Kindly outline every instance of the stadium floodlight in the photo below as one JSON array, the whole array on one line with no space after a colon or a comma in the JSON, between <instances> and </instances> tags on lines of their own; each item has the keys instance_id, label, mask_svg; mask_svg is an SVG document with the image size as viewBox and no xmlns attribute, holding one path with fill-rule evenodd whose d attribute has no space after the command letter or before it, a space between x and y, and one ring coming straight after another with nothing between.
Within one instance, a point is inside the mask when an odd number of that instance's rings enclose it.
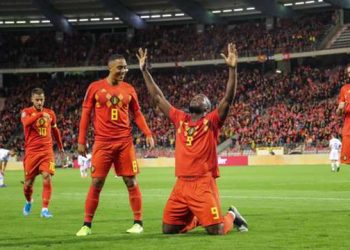
<instances>
[{"instance_id":1,"label":"stadium floodlight","mask_svg":"<svg viewBox=\"0 0 350 250\"><path fill-rule=\"evenodd\" d=\"M20 20L16 21L16 24L25 24L27 22L24 20Z\"/></svg>"},{"instance_id":2,"label":"stadium floodlight","mask_svg":"<svg viewBox=\"0 0 350 250\"><path fill-rule=\"evenodd\" d=\"M163 14L162 16L163 18L168 17L172 17L172 14Z\"/></svg>"},{"instance_id":3,"label":"stadium floodlight","mask_svg":"<svg viewBox=\"0 0 350 250\"><path fill-rule=\"evenodd\" d=\"M284 6L292 6L294 4L292 3L285 3Z\"/></svg>"},{"instance_id":4,"label":"stadium floodlight","mask_svg":"<svg viewBox=\"0 0 350 250\"><path fill-rule=\"evenodd\" d=\"M315 1L305 1L305 4L311 4L315 3Z\"/></svg>"},{"instance_id":5,"label":"stadium floodlight","mask_svg":"<svg viewBox=\"0 0 350 250\"><path fill-rule=\"evenodd\" d=\"M90 21L100 21L100 18L90 18Z\"/></svg>"},{"instance_id":6,"label":"stadium floodlight","mask_svg":"<svg viewBox=\"0 0 350 250\"><path fill-rule=\"evenodd\" d=\"M275 71L277 74L281 74L283 72L279 69L275 69L277 70Z\"/></svg>"},{"instance_id":7,"label":"stadium floodlight","mask_svg":"<svg viewBox=\"0 0 350 250\"><path fill-rule=\"evenodd\" d=\"M111 17L107 17L102 19L104 20L102 21L112 21L114 19Z\"/></svg>"},{"instance_id":8,"label":"stadium floodlight","mask_svg":"<svg viewBox=\"0 0 350 250\"><path fill-rule=\"evenodd\" d=\"M228 13L234 11L231 9L225 9L221 12L226 13Z\"/></svg>"},{"instance_id":9,"label":"stadium floodlight","mask_svg":"<svg viewBox=\"0 0 350 250\"><path fill-rule=\"evenodd\" d=\"M5 24L14 24L16 22L12 21L5 21Z\"/></svg>"},{"instance_id":10,"label":"stadium floodlight","mask_svg":"<svg viewBox=\"0 0 350 250\"><path fill-rule=\"evenodd\" d=\"M177 17L186 15L183 13L176 13L175 16Z\"/></svg>"},{"instance_id":11,"label":"stadium floodlight","mask_svg":"<svg viewBox=\"0 0 350 250\"><path fill-rule=\"evenodd\" d=\"M296 2L295 5L302 5L306 3L303 2Z\"/></svg>"},{"instance_id":12,"label":"stadium floodlight","mask_svg":"<svg viewBox=\"0 0 350 250\"><path fill-rule=\"evenodd\" d=\"M160 18L161 16L157 14L158 15L151 15L151 18Z\"/></svg>"},{"instance_id":13,"label":"stadium floodlight","mask_svg":"<svg viewBox=\"0 0 350 250\"><path fill-rule=\"evenodd\" d=\"M30 22L29 20L30 24L37 24L41 22L38 20L30 20Z\"/></svg>"},{"instance_id":14,"label":"stadium floodlight","mask_svg":"<svg viewBox=\"0 0 350 250\"><path fill-rule=\"evenodd\" d=\"M318 0L319 3L324 1L322 0Z\"/></svg>"},{"instance_id":15,"label":"stadium floodlight","mask_svg":"<svg viewBox=\"0 0 350 250\"><path fill-rule=\"evenodd\" d=\"M77 22L79 20L75 19L68 19L68 22Z\"/></svg>"},{"instance_id":16,"label":"stadium floodlight","mask_svg":"<svg viewBox=\"0 0 350 250\"><path fill-rule=\"evenodd\" d=\"M119 17L115 17L114 20L120 20L120 18Z\"/></svg>"},{"instance_id":17,"label":"stadium floodlight","mask_svg":"<svg viewBox=\"0 0 350 250\"><path fill-rule=\"evenodd\" d=\"M245 9L249 11L250 10L255 10L255 7L248 7Z\"/></svg>"},{"instance_id":18,"label":"stadium floodlight","mask_svg":"<svg viewBox=\"0 0 350 250\"><path fill-rule=\"evenodd\" d=\"M213 10L212 13L217 14L217 13L221 13L221 10Z\"/></svg>"},{"instance_id":19,"label":"stadium floodlight","mask_svg":"<svg viewBox=\"0 0 350 250\"><path fill-rule=\"evenodd\" d=\"M147 19L151 17L148 15L142 15L141 18L143 19Z\"/></svg>"},{"instance_id":20,"label":"stadium floodlight","mask_svg":"<svg viewBox=\"0 0 350 250\"><path fill-rule=\"evenodd\" d=\"M42 20L41 23L50 23L50 20Z\"/></svg>"},{"instance_id":21,"label":"stadium floodlight","mask_svg":"<svg viewBox=\"0 0 350 250\"><path fill-rule=\"evenodd\" d=\"M238 12L243 11L243 8L238 8L234 9L234 12Z\"/></svg>"},{"instance_id":22,"label":"stadium floodlight","mask_svg":"<svg viewBox=\"0 0 350 250\"><path fill-rule=\"evenodd\" d=\"M0 24L3 24L5 22L1 21L0 20Z\"/></svg>"},{"instance_id":23,"label":"stadium floodlight","mask_svg":"<svg viewBox=\"0 0 350 250\"><path fill-rule=\"evenodd\" d=\"M86 18L81 18L80 17L79 22L87 22L89 20Z\"/></svg>"}]
</instances>

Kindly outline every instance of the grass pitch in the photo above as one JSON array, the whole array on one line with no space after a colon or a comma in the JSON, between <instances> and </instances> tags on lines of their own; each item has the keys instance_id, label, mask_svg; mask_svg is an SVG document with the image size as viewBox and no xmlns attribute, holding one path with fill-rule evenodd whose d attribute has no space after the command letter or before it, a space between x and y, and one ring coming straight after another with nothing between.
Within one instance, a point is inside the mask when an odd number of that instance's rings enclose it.
<instances>
[{"instance_id":1,"label":"grass pitch","mask_svg":"<svg viewBox=\"0 0 350 250\"><path fill-rule=\"evenodd\" d=\"M81 180L79 171L70 169L66 170L58 170L54 178L53 193L50 209L55 218L43 219L39 216L41 208L41 179L37 178L34 189L34 201L32 214L26 218L22 214L24 200L21 181L23 177L22 171L7 171L5 176L8 187L0 189L0 249L7 249L122 249L262 249L350 249L349 225L350 221L350 167L342 166L340 173L332 173L329 166L323 166L245 167L221 168L221 177L218 181L223 211L233 203L248 221L250 231L246 233L231 232L225 236L208 236L202 227L183 235L161 235L162 210L175 180L173 168L145 168L138 177L143 196L144 224L145 233L138 235L128 235L125 231L133 222L126 189L121 179L110 175L101 194L100 203L93 223L92 236L79 238L74 235L80 228L83 222L84 204L91 178Z\"/></svg>"}]
</instances>

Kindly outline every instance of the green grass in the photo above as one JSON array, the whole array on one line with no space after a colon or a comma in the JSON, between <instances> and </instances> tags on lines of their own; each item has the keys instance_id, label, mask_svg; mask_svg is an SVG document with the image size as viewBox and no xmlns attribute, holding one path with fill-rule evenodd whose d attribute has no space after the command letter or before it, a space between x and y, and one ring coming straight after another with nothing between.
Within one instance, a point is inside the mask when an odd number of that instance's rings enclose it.
<instances>
[{"instance_id":1,"label":"green grass","mask_svg":"<svg viewBox=\"0 0 350 250\"><path fill-rule=\"evenodd\" d=\"M54 180L54 188L50 209L55 217L49 220L40 218L41 200L41 178L37 179L34 190L34 201L32 214L26 218L22 214L24 199L20 182L23 177L22 171L7 171L6 176L7 188L0 189L0 249L39 249L43 248L60 249L181 249L350 249L349 229L350 219L350 167L344 166L339 173L330 173L330 166L308 166L221 168L221 177L218 181L223 209L226 210L231 204L235 204L248 221L251 230L247 233L230 232L227 236L208 236L201 227L185 235L161 235L162 210L175 180L173 168L153 168L143 169L139 177L144 204L144 224L145 232L141 235L128 235L124 231L132 225L132 214L129 207L127 192L122 180L110 175L102 192L99 206L93 224L93 235L83 238L78 238L74 235L82 225L85 199L90 179L81 179L77 170L58 170Z\"/></svg>"}]
</instances>

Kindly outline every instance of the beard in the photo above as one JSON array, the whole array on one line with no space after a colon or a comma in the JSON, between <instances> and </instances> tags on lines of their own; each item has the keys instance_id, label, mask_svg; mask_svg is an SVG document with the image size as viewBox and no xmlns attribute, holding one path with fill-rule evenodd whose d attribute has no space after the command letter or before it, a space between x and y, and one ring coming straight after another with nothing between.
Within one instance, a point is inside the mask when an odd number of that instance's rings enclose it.
<instances>
[{"instance_id":1,"label":"beard","mask_svg":"<svg viewBox=\"0 0 350 250\"><path fill-rule=\"evenodd\" d=\"M191 106L190 104L189 109L189 111L190 113L201 114L204 112L201 108L202 107L195 106Z\"/></svg>"}]
</instances>

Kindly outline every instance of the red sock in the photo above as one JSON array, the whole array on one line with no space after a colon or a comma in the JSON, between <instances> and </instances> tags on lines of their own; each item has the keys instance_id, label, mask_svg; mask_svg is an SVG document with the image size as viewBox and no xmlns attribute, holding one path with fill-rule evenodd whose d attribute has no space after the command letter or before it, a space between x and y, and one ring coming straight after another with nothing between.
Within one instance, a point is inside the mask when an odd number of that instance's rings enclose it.
<instances>
[{"instance_id":1,"label":"red sock","mask_svg":"<svg viewBox=\"0 0 350 250\"><path fill-rule=\"evenodd\" d=\"M192 220L179 232L181 233L185 233L199 226L200 225L197 217L194 216Z\"/></svg>"},{"instance_id":2,"label":"red sock","mask_svg":"<svg viewBox=\"0 0 350 250\"><path fill-rule=\"evenodd\" d=\"M231 231L233 227L233 223L235 218L233 214L229 212L224 216L224 234L226 234Z\"/></svg>"},{"instance_id":3,"label":"red sock","mask_svg":"<svg viewBox=\"0 0 350 250\"><path fill-rule=\"evenodd\" d=\"M51 181L43 181L42 199L42 207L44 208L48 208L48 206L50 201L52 190L52 188Z\"/></svg>"},{"instance_id":4,"label":"red sock","mask_svg":"<svg viewBox=\"0 0 350 250\"><path fill-rule=\"evenodd\" d=\"M33 186L30 186L24 185L24 195L27 201L27 202L31 202L32 198L33 188Z\"/></svg>"},{"instance_id":5,"label":"red sock","mask_svg":"<svg viewBox=\"0 0 350 250\"><path fill-rule=\"evenodd\" d=\"M90 186L89 192L86 199L85 206L85 215L84 222L92 222L92 220L93 218L99 202L100 191L103 189Z\"/></svg>"},{"instance_id":6,"label":"red sock","mask_svg":"<svg viewBox=\"0 0 350 250\"><path fill-rule=\"evenodd\" d=\"M138 185L136 183L136 186L129 188L128 187L129 197L129 202L134 215L134 220L142 221L142 196Z\"/></svg>"}]
</instances>

